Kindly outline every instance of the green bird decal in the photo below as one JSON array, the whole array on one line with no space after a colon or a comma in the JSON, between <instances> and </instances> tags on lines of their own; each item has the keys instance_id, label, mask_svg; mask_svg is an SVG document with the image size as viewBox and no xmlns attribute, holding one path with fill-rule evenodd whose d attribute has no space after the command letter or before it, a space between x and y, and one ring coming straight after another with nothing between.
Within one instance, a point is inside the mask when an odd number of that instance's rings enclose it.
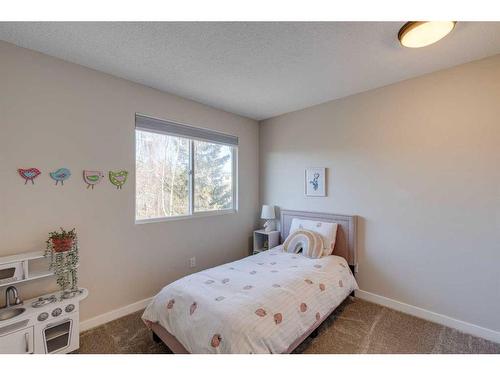
<instances>
[{"instance_id":1,"label":"green bird decal","mask_svg":"<svg viewBox=\"0 0 500 375\"><path fill-rule=\"evenodd\" d=\"M115 171L109 171L109 179L111 183L117 187L117 189L122 189L122 187L125 183L127 179L128 175L128 172L124 170L120 170L122 171L113 172Z\"/></svg>"}]
</instances>

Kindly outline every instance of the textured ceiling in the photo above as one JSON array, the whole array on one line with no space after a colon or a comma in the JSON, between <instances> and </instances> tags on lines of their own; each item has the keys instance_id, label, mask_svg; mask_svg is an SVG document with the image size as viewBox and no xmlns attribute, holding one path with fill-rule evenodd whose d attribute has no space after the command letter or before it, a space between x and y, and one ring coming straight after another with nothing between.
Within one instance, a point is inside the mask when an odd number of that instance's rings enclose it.
<instances>
[{"instance_id":1,"label":"textured ceiling","mask_svg":"<svg viewBox=\"0 0 500 375\"><path fill-rule=\"evenodd\" d=\"M140 83L234 113L260 120L456 65L500 53L500 22L482 23L459 22L452 34L436 44L422 49L406 49L399 46L396 35L402 23L384 22L335 22L313 23L297 22L275 23L194 23L141 23L50 23L0 23L0 38L5 41Z\"/></svg>"}]
</instances>

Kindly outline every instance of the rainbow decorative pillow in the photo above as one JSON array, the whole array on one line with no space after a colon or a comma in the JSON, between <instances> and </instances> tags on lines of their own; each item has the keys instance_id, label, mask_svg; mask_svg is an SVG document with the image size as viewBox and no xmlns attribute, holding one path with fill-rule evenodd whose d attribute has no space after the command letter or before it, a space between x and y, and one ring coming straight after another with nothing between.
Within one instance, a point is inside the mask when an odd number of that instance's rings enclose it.
<instances>
[{"instance_id":1,"label":"rainbow decorative pillow","mask_svg":"<svg viewBox=\"0 0 500 375\"><path fill-rule=\"evenodd\" d=\"M323 251L323 243L321 235L315 232L307 230L297 230L289 235L285 241L283 245L283 251L291 253L297 253L301 251L304 256L311 258L321 258Z\"/></svg>"},{"instance_id":2,"label":"rainbow decorative pillow","mask_svg":"<svg viewBox=\"0 0 500 375\"><path fill-rule=\"evenodd\" d=\"M294 218L293 219L290 228L289 232L290 234L298 230L307 230L312 231L319 234L321 237L324 245L323 256L331 255L333 252L335 246L338 223L324 222Z\"/></svg>"}]
</instances>

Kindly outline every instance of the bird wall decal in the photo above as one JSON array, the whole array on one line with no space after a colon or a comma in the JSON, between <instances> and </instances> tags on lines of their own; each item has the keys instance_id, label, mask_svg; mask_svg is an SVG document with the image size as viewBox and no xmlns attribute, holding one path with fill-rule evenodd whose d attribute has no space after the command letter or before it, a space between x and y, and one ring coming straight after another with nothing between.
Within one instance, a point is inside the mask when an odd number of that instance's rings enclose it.
<instances>
[{"instance_id":1,"label":"bird wall decal","mask_svg":"<svg viewBox=\"0 0 500 375\"><path fill-rule=\"evenodd\" d=\"M124 170L121 170L116 172L110 171L109 172L109 179L111 183L117 187L117 189L122 189L122 187L125 183L127 179L128 175L128 171Z\"/></svg>"},{"instance_id":2,"label":"bird wall decal","mask_svg":"<svg viewBox=\"0 0 500 375\"><path fill-rule=\"evenodd\" d=\"M101 171L94 171L84 170L83 173L83 178L84 180L87 184L87 189L91 187L93 189L95 185L99 183L102 179L104 177L104 173Z\"/></svg>"},{"instance_id":3,"label":"bird wall decal","mask_svg":"<svg viewBox=\"0 0 500 375\"><path fill-rule=\"evenodd\" d=\"M20 176L25 179L25 186L29 180L30 181L34 184L34 179L40 175L41 173L39 169L35 168L31 168L25 169L20 168L17 170Z\"/></svg>"},{"instance_id":4,"label":"bird wall decal","mask_svg":"<svg viewBox=\"0 0 500 375\"><path fill-rule=\"evenodd\" d=\"M71 175L71 173L69 169L65 168L60 168L54 172L50 172L49 174L52 179L56 181L55 185L57 186L60 181L62 186L63 184L64 186L64 181L68 179Z\"/></svg>"}]
</instances>

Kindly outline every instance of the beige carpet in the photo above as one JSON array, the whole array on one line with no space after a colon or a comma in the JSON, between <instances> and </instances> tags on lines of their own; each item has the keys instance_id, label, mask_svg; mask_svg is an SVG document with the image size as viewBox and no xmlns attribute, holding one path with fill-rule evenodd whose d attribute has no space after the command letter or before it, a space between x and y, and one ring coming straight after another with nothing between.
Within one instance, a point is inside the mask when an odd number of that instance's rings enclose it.
<instances>
[{"instance_id":1,"label":"beige carpet","mask_svg":"<svg viewBox=\"0 0 500 375\"><path fill-rule=\"evenodd\" d=\"M295 353L316 354L357 353L500 353L500 345L480 338L465 334L443 326L423 320L356 298L348 298L319 328L319 335L315 338L308 338L296 349ZM171 353L165 345L153 343L150 333L140 319L141 311L111 322L81 334L80 353Z\"/></svg>"}]
</instances>

